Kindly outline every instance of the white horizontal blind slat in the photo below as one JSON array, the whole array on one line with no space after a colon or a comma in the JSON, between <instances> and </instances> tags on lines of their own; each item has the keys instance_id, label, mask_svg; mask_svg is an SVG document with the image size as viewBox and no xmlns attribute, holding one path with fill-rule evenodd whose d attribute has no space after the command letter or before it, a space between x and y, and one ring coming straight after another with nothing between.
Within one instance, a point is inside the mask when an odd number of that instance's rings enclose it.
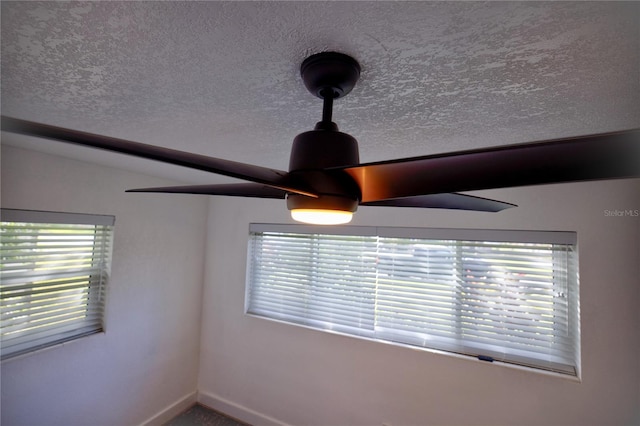
<instances>
[{"instance_id":1,"label":"white horizontal blind slat","mask_svg":"<svg viewBox=\"0 0 640 426\"><path fill-rule=\"evenodd\" d=\"M259 263L263 268L251 268L251 280L254 284L250 289L250 312L331 330L372 330L375 281L375 270L372 266L372 257L366 253L375 253L375 249L366 247L373 242L365 237L345 237L263 233L252 233L250 255L253 259L252 264Z\"/></svg>"},{"instance_id":2,"label":"white horizontal blind slat","mask_svg":"<svg viewBox=\"0 0 640 426\"><path fill-rule=\"evenodd\" d=\"M503 361L514 361L529 355L528 365L537 362L544 368L572 371L574 360L573 344L566 345L568 325L566 319L567 307L557 289L567 287L562 277L568 273L553 263L554 248L548 244L526 244L518 243L450 241L450 251L440 249L442 244L428 246L409 239L403 247L398 240L383 240L389 248L385 251L396 257L385 270L390 284L378 295L386 300L381 305L377 325L380 329L378 336L388 340L475 355L487 355ZM451 273L449 277L432 273L434 266L448 263ZM415 264L422 268L422 273L407 277L405 264ZM435 287L433 276L438 277L448 291ZM412 247L413 253L407 257L406 247ZM419 334L422 339L416 339L412 334ZM414 308L419 301L421 311ZM441 339L428 339L434 335ZM554 360L552 367L547 360ZM558 365L559 360L567 365Z\"/></svg>"},{"instance_id":3,"label":"white horizontal blind slat","mask_svg":"<svg viewBox=\"0 0 640 426\"><path fill-rule=\"evenodd\" d=\"M3 359L82 335L101 331L104 306L104 292L109 270L113 217L105 216L72 214L67 217L64 213L9 211L2 209L3 220L0 230L1 246L0 250L1 262L0 307L1 319L0 332ZM30 222L20 221L21 216L38 221ZM50 215L52 223L45 222ZM80 223L68 223L76 219ZM91 224L94 220L100 223Z\"/></svg>"},{"instance_id":4,"label":"white horizontal blind slat","mask_svg":"<svg viewBox=\"0 0 640 426\"><path fill-rule=\"evenodd\" d=\"M271 232L269 225L251 226L247 312L285 321L400 343L478 356L576 375L576 361L579 348L579 333L577 299L577 264L574 250L575 236L570 233L551 233L524 231L492 231L455 230L453 239L416 238L404 228L400 228L399 237L393 236L393 228L384 228L384 238L367 229L356 229L357 236L346 235L343 228L337 235L300 232L284 232L287 226L277 225ZM444 236L444 230L419 230L414 234ZM482 241L478 236L497 236L497 241ZM469 241L464 239L465 231L471 232Z\"/></svg>"}]
</instances>

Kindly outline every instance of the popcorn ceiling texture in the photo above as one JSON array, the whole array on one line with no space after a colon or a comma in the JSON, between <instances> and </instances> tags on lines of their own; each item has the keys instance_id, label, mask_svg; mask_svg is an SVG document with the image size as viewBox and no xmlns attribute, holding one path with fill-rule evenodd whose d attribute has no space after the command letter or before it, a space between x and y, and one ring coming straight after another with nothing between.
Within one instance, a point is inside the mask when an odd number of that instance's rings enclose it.
<instances>
[{"instance_id":1,"label":"popcorn ceiling texture","mask_svg":"<svg viewBox=\"0 0 640 426\"><path fill-rule=\"evenodd\" d=\"M353 55L362 64L363 76L350 95L335 103L334 122L359 140L362 162L640 127L640 3L586 2L486 2L72 2L2 2L2 114L286 170L292 138L297 134L312 128L321 115L321 102L305 90L299 77L299 64L307 55L329 49ZM97 161L123 162L99 152L88 154ZM185 180L201 180L200 176L184 175ZM76 151L60 148L65 156ZM210 183L225 179L211 176Z\"/></svg>"}]
</instances>

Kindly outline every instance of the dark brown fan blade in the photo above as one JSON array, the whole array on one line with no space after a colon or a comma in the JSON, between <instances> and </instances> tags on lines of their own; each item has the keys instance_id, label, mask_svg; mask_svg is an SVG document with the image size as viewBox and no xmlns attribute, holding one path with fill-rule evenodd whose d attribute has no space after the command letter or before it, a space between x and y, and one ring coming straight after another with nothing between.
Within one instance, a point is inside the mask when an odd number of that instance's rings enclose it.
<instances>
[{"instance_id":1,"label":"dark brown fan blade","mask_svg":"<svg viewBox=\"0 0 640 426\"><path fill-rule=\"evenodd\" d=\"M165 148L89 133L42 124L9 117L2 116L2 130L10 132L56 140L135 156L237 178L312 197L317 197L316 193L304 183L296 181L288 172L206 156Z\"/></svg>"},{"instance_id":2,"label":"dark brown fan blade","mask_svg":"<svg viewBox=\"0 0 640 426\"><path fill-rule=\"evenodd\" d=\"M366 206L412 207L463 210L491 212L496 212L517 206L513 204L485 198L455 193L447 193L443 194L433 194L402 198L374 201L362 203L360 204Z\"/></svg>"},{"instance_id":3,"label":"dark brown fan blade","mask_svg":"<svg viewBox=\"0 0 640 426\"><path fill-rule=\"evenodd\" d=\"M394 160L333 169L346 171L357 183L361 190L363 203L382 200L420 195L486 189L591 180L640 177L640 128L629 131L498 147Z\"/></svg>"},{"instance_id":4,"label":"dark brown fan blade","mask_svg":"<svg viewBox=\"0 0 640 426\"><path fill-rule=\"evenodd\" d=\"M264 185L258 184L248 183L246 184L226 184L204 185L175 186L167 187L144 188L127 190L126 192L164 193L198 194L211 195L236 196L245 197L285 199L287 192L279 189Z\"/></svg>"}]
</instances>

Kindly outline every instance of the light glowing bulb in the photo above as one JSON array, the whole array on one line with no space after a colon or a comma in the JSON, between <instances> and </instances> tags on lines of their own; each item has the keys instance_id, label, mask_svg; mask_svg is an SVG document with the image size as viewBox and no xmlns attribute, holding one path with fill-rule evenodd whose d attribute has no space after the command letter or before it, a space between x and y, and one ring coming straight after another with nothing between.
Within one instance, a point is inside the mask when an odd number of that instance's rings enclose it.
<instances>
[{"instance_id":1,"label":"light glowing bulb","mask_svg":"<svg viewBox=\"0 0 640 426\"><path fill-rule=\"evenodd\" d=\"M292 218L297 221L310 224L323 225L335 225L348 223L352 220L353 213L349 211L339 210L317 209L292 209L291 214Z\"/></svg>"}]
</instances>

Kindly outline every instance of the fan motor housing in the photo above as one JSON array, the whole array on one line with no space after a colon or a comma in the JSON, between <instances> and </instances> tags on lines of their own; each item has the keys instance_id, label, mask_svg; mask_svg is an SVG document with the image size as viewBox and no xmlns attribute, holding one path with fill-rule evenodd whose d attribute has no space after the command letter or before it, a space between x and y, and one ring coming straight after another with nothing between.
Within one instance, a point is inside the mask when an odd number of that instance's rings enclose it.
<instances>
[{"instance_id":1,"label":"fan motor housing","mask_svg":"<svg viewBox=\"0 0 640 426\"><path fill-rule=\"evenodd\" d=\"M305 170L320 170L333 167L337 167L350 166L359 164L359 153L357 140L350 135L336 130L321 130L315 129L297 135L294 139L291 152L289 167L289 172Z\"/></svg>"},{"instance_id":2,"label":"fan motor housing","mask_svg":"<svg viewBox=\"0 0 640 426\"><path fill-rule=\"evenodd\" d=\"M294 139L291 154L289 168L290 173L307 182L319 193L319 198L314 198L296 194L287 194L287 205L289 209L324 209L341 210L355 212L357 208L360 192L356 183L345 173L326 171L334 167L350 166L359 164L359 154L357 140L350 135L333 129L325 130L320 122L316 129L299 134Z\"/></svg>"}]
</instances>

